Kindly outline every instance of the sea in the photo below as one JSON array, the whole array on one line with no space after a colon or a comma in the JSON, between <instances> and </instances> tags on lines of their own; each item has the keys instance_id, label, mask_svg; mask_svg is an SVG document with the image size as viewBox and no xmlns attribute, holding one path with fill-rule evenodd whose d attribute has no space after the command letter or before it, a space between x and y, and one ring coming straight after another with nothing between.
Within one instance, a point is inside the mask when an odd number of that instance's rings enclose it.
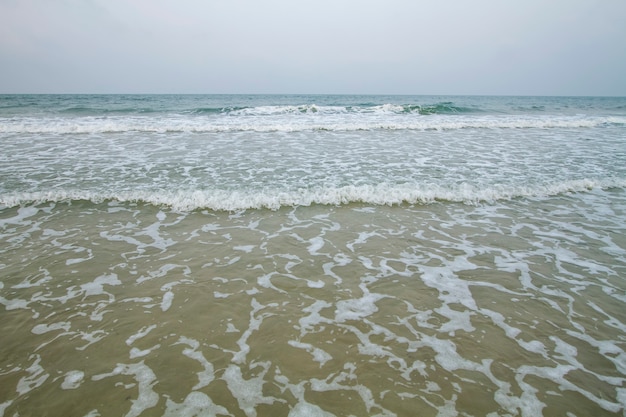
<instances>
[{"instance_id":1,"label":"sea","mask_svg":"<svg viewBox=\"0 0 626 417\"><path fill-rule=\"evenodd\" d=\"M0 95L0 416L286 416L290 417L371 416L626 416L626 97L387 96L383 95Z\"/></svg>"}]
</instances>

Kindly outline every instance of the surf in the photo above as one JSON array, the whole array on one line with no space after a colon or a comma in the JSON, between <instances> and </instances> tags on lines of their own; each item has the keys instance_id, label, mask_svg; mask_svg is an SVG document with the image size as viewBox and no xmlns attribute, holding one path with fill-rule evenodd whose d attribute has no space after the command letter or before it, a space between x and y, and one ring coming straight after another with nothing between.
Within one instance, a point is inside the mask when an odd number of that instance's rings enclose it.
<instances>
[{"instance_id":1,"label":"surf","mask_svg":"<svg viewBox=\"0 0 626 417\"><path fill-rule=\"evenodd\" d=\"M113 201L123 203L136 203L167 207L181 211L209 210L216 211L233 211L261 209L277 210L286 207L321 205L340 206L354 204L362 204L378 206L425 205L436 203L461 203L466 205L489 204L523 198L543 198L574 193L583 193L595 190L609 190L613 188L626 188L626 179L608 179L602 180L585 179L541 184L533 186L520 184L515 186L485 186L467 183L446 186L431 184L401 184L349 185L337 187L320 187L289 189L243 189L235 190L211 189L107 191L75 190L77 189L8 193L0 195L0 207L11 207L50 203L68 203L85 201L97 204Z\"/></svg>"}]
</instances>

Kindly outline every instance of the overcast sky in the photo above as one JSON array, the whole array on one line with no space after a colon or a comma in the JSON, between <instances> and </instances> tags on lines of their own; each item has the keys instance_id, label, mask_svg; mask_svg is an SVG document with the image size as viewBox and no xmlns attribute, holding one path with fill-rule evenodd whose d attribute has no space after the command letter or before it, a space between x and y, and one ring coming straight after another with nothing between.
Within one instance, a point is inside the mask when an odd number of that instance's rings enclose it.
<instances>
[{"instance_id":1,"label":"overcast sky","mask_svg":"<svg viewBox=\"0 0 626 417\"><path fill-rule=\"evenodd\" d=\"M0 0L0 93L325 93L410 94L594 95L626 95L626 0L197 0Z\"/></svg>"}]
</instances>

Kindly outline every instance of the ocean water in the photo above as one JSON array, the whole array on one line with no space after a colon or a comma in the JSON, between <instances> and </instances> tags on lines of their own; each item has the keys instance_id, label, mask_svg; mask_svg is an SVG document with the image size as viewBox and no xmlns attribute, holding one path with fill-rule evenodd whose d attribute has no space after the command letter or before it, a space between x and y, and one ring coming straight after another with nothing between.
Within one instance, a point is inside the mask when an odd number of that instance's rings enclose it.
<instances>
[{"instance_id":1,"label":"ocean water","mask_svg":"<svg viewBox=\"0 0 626 417\"><path fill-rule=\"evenodd\" d=\"M626 415L626 98L265 95L3 95L0 104L0 416L591 416Z\"/></svg>"}]
</instances>

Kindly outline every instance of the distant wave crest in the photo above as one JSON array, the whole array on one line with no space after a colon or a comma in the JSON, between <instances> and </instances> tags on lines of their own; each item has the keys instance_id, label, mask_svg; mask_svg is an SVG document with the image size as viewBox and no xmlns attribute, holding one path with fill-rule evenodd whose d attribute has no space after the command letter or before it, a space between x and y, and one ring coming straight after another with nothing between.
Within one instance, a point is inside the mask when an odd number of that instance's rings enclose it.
<instances>
[{"instance_id":1,"label":"distant wave crest","mask_svg":"<svg viewBox=\"0 0 626 417\"><path fill-rule=\"evenodd\" d=\"M378 112L402 114L413 113L422 115L470 113L482 111L478 109L458 106L452 102L442 102L431 104L390 104L336 105L303 104L297 105L273 105L242 107L233 106L221 107L200 107L184 109L171 109L155 107L113 107L109 108L82 106L72 106L59 109L59 113L80 115L115 114L163 113L165 116L173 114L202 114L206 115L223 114L233 116L267 116L283 114L317 114L374 113Z\"/></svg>"},{"instance_id":2,"label":"distant wave crest","mask_svg":"<svg viewBox=\"0 0 626 417\"><path fill-rule=\"evenodd\" d=\"M443 102L430 105L406 104L391 104L391 103L376 105L334 106L321 106L314 104L298 105L276 106L264 106L234 109L228 112L232 115L265 115L288 114L347 114L351 113L358 114L378 113L397 114L407 114L412 113L421 115L442 114L454 114L480 112L480 109L475 109L457 106L452 102Z\"/></svg>"}]
</instances>

